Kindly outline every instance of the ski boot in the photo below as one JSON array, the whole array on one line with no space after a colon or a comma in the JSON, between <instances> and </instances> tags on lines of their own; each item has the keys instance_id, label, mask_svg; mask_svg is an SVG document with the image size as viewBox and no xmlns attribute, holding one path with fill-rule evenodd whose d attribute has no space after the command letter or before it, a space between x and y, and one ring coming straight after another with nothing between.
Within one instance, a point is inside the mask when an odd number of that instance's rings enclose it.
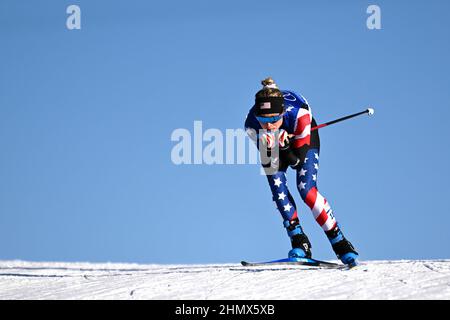
<instances>
[{"instance_id":1,"label":"ski boot","mask_svg":"<svg viewBox=\"0 0 450 320\"><path fill-rule=\"evenodd\" d=\"M331 230L326 232L328 238L337 257L345 264L351 267L358 265L358 260L357 260L359 256L352 244L345 238L338 225L335 228Z\"/></svg>"},{"instance_id":2,"label":"ski boot","mask_svg":"<svg viewBox=\"0 0 450 320\"><path fill-rule=\"evenodd\" d=\"M308 238L304 233L299 223L298 217L290 221L285 221L284 224L288 232L288 234L291 240L292 249L289 251L288 256L291 259L311 258L312 255L311 250L311 244Z\"/></svg>"},{"instance_id":3,"label":"ski boot","mask_svg":"<svg viewBox=\"0 0 450 320\"><path fill-rule=\"evenodd\" d=\"M311 248L311 244L308 238L305 234L296 234L298 235L294 235L291 239L292 247L288 254L289 258L311 258L312 256Z\"/></svg>"}]
</instances>

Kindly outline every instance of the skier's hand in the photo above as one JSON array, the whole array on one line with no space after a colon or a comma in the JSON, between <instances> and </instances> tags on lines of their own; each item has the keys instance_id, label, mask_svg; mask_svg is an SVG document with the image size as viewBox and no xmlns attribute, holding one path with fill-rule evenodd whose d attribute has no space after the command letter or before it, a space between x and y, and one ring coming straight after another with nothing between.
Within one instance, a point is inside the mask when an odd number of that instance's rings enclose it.
<instances>
[{"instance_id":1,"label":"skier's hand","mask_svg":"<svg viewBox=\"0 0 450 320\"><path fill-rule=\"evenodd\" d=\"M296 167L300 165L300 160L293 151L291 147L290 146L290 138L288 133L284 130L280 130L279 134L278 135L278 140L280 151L280 157L281 161L282 161L290 166L295 169Z\"/></svg>"},{"instance_id":2,"label":"skier's hand","mask_svg":"<svg viewBox=\"0 0 450 320\"><path fill-rule=\"evenodd\" d=\"M282 129L277 132L266 132L260 136L260 140L263 145L268 149L271 149L277 145L278 145L281 150L288 149L290 144L289 139L289 134L283 129Z\"/></svg>"},{"instance_id":3,"label":"skier's hand","mask_svg":"<svg viewBox=\"0 0 450 320\"><path fill-rule=\"evenodd\" d=\"M265 171L267 175L271 175L278 171L279 167L279 151L277 148L276 137L275 133L269 131L264 133L260 135L259 139L260 145L259 143L259 148L261 159L261 164Z\"/></svg>"},{"instance_id":4,"label":"skier's hand","mask_svg":"<svg viewBox=\"0 0 450 320\"><path fill-rule=\"evenodd\" d=\"M265 148L269 150L272 149L275 145L276 138L274 133L272 132L264 132L260 137L260 141L265 147Z\"/></svg>"},{"instance_id":5,"label":"skier's hand","mask_svg":"<svg viewBox=\"0 0 450 320\"><path fill-rule=\"evenodd\" d=\"M289 136L288 132L283 129L280 129L278 135L278 142L280 149L281 150L285 150L289 148L290 144Z\"/></svg>"}]
</instances>

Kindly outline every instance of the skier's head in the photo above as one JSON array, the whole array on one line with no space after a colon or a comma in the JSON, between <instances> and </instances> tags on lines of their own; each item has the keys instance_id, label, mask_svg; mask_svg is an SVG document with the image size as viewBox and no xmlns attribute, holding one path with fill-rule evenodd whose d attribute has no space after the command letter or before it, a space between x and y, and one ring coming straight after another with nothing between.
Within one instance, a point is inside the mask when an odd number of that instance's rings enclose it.
<instances>
[{"instance_id":1,"label":"skier's head","mask_svg":"<svg viewBox=\"0 0 450 320\"><path fill-rule=\"evenodd\" d=\"M263 88L256 93L255 98L255 114L262 128L266 130L278 130L281 126L283 122L284 106L284 100L283 95L274 81L271 77L269 77L261 81Z\"/></svg>"}]
</instances>

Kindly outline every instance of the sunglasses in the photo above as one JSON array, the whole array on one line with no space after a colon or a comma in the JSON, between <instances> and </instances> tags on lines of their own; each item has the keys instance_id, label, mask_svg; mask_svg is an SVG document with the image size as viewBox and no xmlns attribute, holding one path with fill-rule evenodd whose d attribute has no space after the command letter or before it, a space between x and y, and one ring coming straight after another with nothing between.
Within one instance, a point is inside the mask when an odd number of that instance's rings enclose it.
<instances>
[{"instance_id":1,"label":"sunglasses","mask_svg":"<svg viewBox=\"0 0 450 320\"><path fill-rule=\"evenodd\" d=\"M266 124L271 123L271 124L275 123L281 119L283 118L283 114L279 114L281 115L270 117L264 117L256 116L256 119L261 123Z\"/></svg>"}]
</instances>

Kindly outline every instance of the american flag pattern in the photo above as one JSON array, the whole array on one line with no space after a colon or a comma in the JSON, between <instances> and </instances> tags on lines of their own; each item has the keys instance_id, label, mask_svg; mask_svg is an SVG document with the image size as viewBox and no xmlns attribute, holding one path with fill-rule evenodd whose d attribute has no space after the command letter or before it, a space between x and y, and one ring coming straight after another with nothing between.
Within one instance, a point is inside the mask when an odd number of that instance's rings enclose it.
<instances>
[{"instance_id":1,"label":"american flag pattern","mask_svg":"<svg viewBox=\"0 0 450 320\"><path fill-rule=\"evenodd\" d=\"M334 229L337 223L330 206L326 199L320 194L317 188L317 180L319 165L319 149L310 149L307 153L302 166L298 168L296 173L297 181L297 187L304 202L309 206L316 221L320 225L324 231L328 231ZM273 199L284 220L292 220L298 217L296 205L287 185L286 172L280 171L275 174L267 177L272 193Z\"/></svg>"},{"instance_id":2,"label":"american flag pattern","mask_svg":"<svg viewBox=\"0 0 450 320\"><path fill-rule=\"evenodd\" d=\"M305 145L310 145L311 135L311 129L312 117L311 108L307 104L303 104L298 110L296 117L294 128L294 133L293 148L299 148Z\"/></svg>"},{"instance_id":3,"label":"american flag pattern","mask_svg":"<svg viewBox=\"0 0 450 320\"><path fill-rule=\"evenodd\" d=\"M286 173L282 171L278 171L278 172L272 175L268 175L267 177L272 193L272 197L278 209L282 216L285 221L289 221L294 220L297 216L297 210L296 205L294 199L289 190L287 184Z\"/></svg>"},{"instance_id":4,"label":"american flag pattern","mask_svg":"<svg viewBox=\"0 0 450 320\"><path fill-rule=\"evenodd\" d=\"M282 90L286 111L283 117L283 122L280 129L286 130L290 134L295 134L292 140L292 147L296 149L303 148L310 148L305 157L305 161L301 167L297 169L297 187L303 200L311 209L314 217L318 224L326 231L334 229L337 224L330 206L326 199L320 194L317 188L317 181L319 158L319 149L312 145L311 132L311 123L313 122L312 111L307 100L303 96L292 91ZM285 222L288 222L298 218L297 210L295 202L287 186L286 175L285 171L280 171L272 175L268 175L267 177L275 203ZM245 127L251 139L258 145L258 133L261 127L254 114L254 106L247 115L245 123Z\"/></svg>"}]
</instances>

